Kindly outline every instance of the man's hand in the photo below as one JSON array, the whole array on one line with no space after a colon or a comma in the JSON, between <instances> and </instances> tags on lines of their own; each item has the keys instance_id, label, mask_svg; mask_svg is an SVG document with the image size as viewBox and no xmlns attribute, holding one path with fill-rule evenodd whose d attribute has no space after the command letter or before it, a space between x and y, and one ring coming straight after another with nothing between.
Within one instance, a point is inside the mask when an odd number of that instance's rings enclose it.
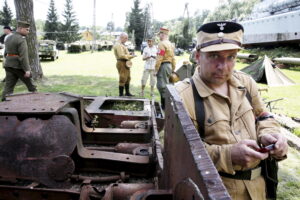
<instances>
[{"instance_id":1,"label":"man's hand","mask_svg":"<svg viewBox=\"0 0 300 200\"><path fill-rule=\"evenodd\" d=\"M262 145L266 146L271 144L275 144L275 148L269 152L272 156L278 159L282 158L286 155L288 151L288 147L287 140L282 134L278 133L271 133L269 134L265 134L261 137L260 141Z\"/></svg>"},{"instance_id":2,"label":"man's hand","mask_svg":"<svg viewBox=\"0 0 300 200\"><path fill-rule=\"evenodd\" d=\"M25 78L29 78L31 76L31 72L30 71L26 71L24 75Z\"/></svg>"},{"instance_id":3,"label":"man's hand","mask_svg":"<svg viewBox=\"0 0 300 200\"><path fill-rule=\"evenodd\" d=\"M232 163L246 168L250 167L252 163L258 160L263 160L267 158L268 157L268 153L261 153L257 151L260 148L255 140L243 140L233 145L231 151L231 155Z\"/></svg>"}]
</instances>

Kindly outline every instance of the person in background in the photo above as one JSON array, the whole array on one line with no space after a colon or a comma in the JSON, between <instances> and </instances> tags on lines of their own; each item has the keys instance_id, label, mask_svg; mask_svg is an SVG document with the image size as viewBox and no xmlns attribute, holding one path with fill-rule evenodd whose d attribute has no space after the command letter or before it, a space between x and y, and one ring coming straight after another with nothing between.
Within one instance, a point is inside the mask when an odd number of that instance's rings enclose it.
<instances>
[{"instance_id":1,"label":"person in background","mask_svg":"<svg viewBox=\"0 0 300 200\"><path fill-rule=\"evenodd\" d=\"M0 37L0 43L4 44L5 40L10 36L12 35L12 30L10 26L4 26L3 29L4 34ZM3 58L2 62L3 66L4 69L5 58L6 56L4 52L5 52L5 47L3 44ZM5 78L1 81L4 82L5 82Z\"/></svg>"},{"instance_id":2,"label":"person in background","mask_svg":"<svg viewBox=\"0 0 300 200\"><path fill-rule=\"evenodd\" d=\"M155 66L157 53L157 49L154 45L154 41L152 38L148 38L150 39L147 39L147 47L144 48L143 53L143 60L145 61L144 70L141 82L142 86L141 87L141 96L144 96L144 91L146 84L147 81L150 75L151 96L155 95L154 94L154 87L156 83L155 70Z\"/></svg>"},{"instance_id":3,"label":"person in background","mask_svg":"<svg viewBox=\"0 0 300 200\"><path fill-rule=\"evenodd\" d=\"M240 24L232 22L223 21L221 22L214 22L202 25L197 32L197 49L195 57L198 64L196 71L191 79L187 79L177 84L176 88L180 95L184 105L188 113L199 133L202 140L232 199L237 200L244 200L248 199L257 200L262 200L266 199L266 186L265 177L262 173L262 165L263 161L270 156L272 159L281 160L286 158L288 149L287 140L281 132L279 124L277 123L272 114L267 111L259 94L256 82L247 74L234 70L237 53L241 47L243 35L243 28ZM269 145L275 145L267 151L261 148Z\"/></svg>"},{"instance_id":4,"label":"person in background","mask_svg":"<svg viewBox=\"0 0 300 200\"><path fill-rule=\"evenodd\" d=\"M125 45L128 39L128 37L127 33L123 32L119 35L119 39L115 46L113 47L115 56L117 60L116 66L119 74L119 96L124 96L124 86L125 88L125 96L133 96L130 92L130 82L131 78L130 73L130 67L132 66L126 66L127 61L130 61L133 57L134 59L135 55L129 53L128 49Z\"/></svg>"},{"instance_id":5,"label":"person in background","mask_svg":"<svg viewBox=\"0 0 300 200\"><path fill-rule=\"evenodd\" d=\"M29 34L30 24L24 21L17 21L17 28L16 32L9 36L5 38L5 53L6 57L4 65L6 75L5 80L5 84L4 89L2 95L2 101L6 100L6 96L12 94L14 90L16 84L19 79L26 85L28 91L32 92L36 92L36 86L32 83L31 76L31 70L29 65L28 48L25 36L26 37Z\"/></svg>"},{"instance_id":6,"label":"person in background","mask_svg":"<svg viewBox=\"0 0 300 200\"><path fill-rule=\"evenodd\" d=\"M158 52L156 60L155 71L157 78L157 88L159 91L161 98L161 103L162 109L165 109L165 95L166 85L170 83L169 81L169 77L171 76L172 71L176 70L175 69L176 64L174 56L174 47L171 43L168 38L169 30L165 28L160 28L160 30L158 34L159 36L160 41L158 45Z\"/></svg>"},{"instance_id":7,"label":"person in background","mask_svg":"<svg viewBox=\"0 0 300 200\"><path fill-rule=\"evenodd\" d=\"M3 34L0 38L0 43L4 44L5 40L5 38L10 37L8 36L12 35L12 30L10 26L4 26L3 29L4 34L3 32Z\"/></svg>"}]
</instances>

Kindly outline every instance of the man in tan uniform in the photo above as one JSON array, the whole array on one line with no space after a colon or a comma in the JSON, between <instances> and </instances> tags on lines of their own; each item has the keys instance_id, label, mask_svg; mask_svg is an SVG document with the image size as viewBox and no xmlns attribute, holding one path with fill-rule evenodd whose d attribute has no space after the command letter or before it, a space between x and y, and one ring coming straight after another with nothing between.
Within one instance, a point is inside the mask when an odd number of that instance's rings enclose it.
<instances>
[{"instance_id":1,"label":"man in tan uniform","mask_svg":"<svg viewBox=\"0 0 300 200\"><path fill-rule=\"evenodd\" d=\"M26 39L27 34L28 36L30 24L26 22L22 21L18 21L18 27L16 33L14 33L5 40L5 53L6 57L4 66L6 74L5 80L5 86L2 95L2 100L5 100L6 95L9 95L13 93L14 88L16 84L19 79L24 82L29 92L36 92L36 86L32 83L31 76L30 65L29 67L28 49Z\"/></svg>"},{"instance_id":2,"label":"man in tan uniform","mask_svg":"<svg viewBox=\"0 0 300 200\"><path fill-rule=\"evenodd\" d=\"M168 39L169 30L165 28L160 28L159 35L160 41L158 45L158 54L156 60L155 70L157 77L157 88L159 91L161 98L161 103L163 110L165 107L165 95L166 85L169 84L169 78L176 65L174 55L174 48L170 41Z\"/></svg>"},{"instance_id":3,"label":"man in tan uniform","mask_svg":"<svg viewBox=\"0 0 300 200\"><path fill-rule=\"evenodd\" d=\"M123 32L119 37L119 40L115 46L113 47L115 56L117 60L116 66L119 74L119 96L123 96L124 94L124 86L125 88L125 95L128 96L133 96L130 92L130 88L129 86L131 78L130 75L130 67L126 66L126 62L130 60L135 56L130 54L125 44L128 39L128 35L127 34Z\"/></svg>"},{"instance_id":4,"label":"man in tan uniform","mask_svg":"<svg viewBox=\"0 0 300 200\"><path fill-rule=\"evenodd\" d=\"M264 178L261 174L261 169L260 162L270 156L278 160L283 160L286 156L288 147L286 139L280 132L280 127L274 119L270 112L268 113L259 95L257 86L254 80L249 76L241 72L234 71L234 67L237 53L241 46L243 34L243 27L238 23L224 21L205 24L199 28L197 35L197 48L196 57L198 66L191 80L185 80L177 84L176 87L193 122L198 129L202 139L211 158L222 179L224 184L232 198L237 200L248 199L259 200L266 199L266 186ZM199 120L199 103L197 96L202 99L204 116L203 121ZM262 146L266 146L271 144L275 144L275 148L269 152L260 152ZM194 107L196 103L198 107Z\"/></svg>"}]
</instances>

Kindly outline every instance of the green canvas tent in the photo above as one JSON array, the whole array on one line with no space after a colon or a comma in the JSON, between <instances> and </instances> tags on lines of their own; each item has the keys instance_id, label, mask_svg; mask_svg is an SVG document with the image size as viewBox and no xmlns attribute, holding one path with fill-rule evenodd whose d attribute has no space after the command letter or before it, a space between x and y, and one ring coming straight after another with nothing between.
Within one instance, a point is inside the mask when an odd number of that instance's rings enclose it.
<instances>
[{"instance_id":1,"label":"green canvas tent","mask_svg":"<svg viewBox=\"0 0 300 200\"><path fill-rule=\"evenodd\" d=\"M240 70L242 71L252 76L252 77L256 82L261 83L266 83L269 87L276 86L284 86L291 85L295 84L295 82L286 76L279 68L275 66L273 62L265 55L264 57L256 61L249 66L246 67Z\"/></svg>"}]
</instances>

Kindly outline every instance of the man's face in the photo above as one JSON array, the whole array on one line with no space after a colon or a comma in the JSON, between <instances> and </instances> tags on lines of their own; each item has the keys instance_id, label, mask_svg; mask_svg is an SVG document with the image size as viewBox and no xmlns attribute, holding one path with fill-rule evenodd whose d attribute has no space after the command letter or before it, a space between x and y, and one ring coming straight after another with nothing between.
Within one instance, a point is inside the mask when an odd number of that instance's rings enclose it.
<instances>
[{"instance_id":1,"label":"man's face","mask_svg":"<svg viewBox=\"0 0 300 200\"><path fill-rule=\"evenodd\" d=\"M121 43L123 44L127 42L128 38L128 36L126 35L125 35L121 36L120 40L121 38Z\"/></svg>"},{"instance_id":2,"label":"man's face","mask_svg":"<svg viewBox=\"0 0 300 200\"><path fill-rule=\"evenodd\" d=\"M3 30L6 35L12 32L8 29L3 29Z\"/></svg>"},{"instance_id":3,"label":"man's face","mask_svg":"<svg viewBox=\"0 0 300 200\"><path fill-rule=\"evenodd\" d=\"M28 28L20 27L19 30L20 34L24 36L27 36L29 34L29 30L31 29Z\"/></svg>"},{"instance_id":4,"label":"man's face","mask_svg":"<svg viewBox=\"0 0 300 200\"><path fill-rule=\"evenodd\" d=\"M152 40L148 40L147 43L149 47L152 47L153 45L153 41Z\"/></svg>"},{"instance_id":5,"label":"man's face","mask_svg":"<svg viewBox=\"0 0 300 200\"><path fill-rule=\"evenodd\" d=\"M196 52L201 54L197 56L198 58L198 63L200 63L199 70L198 69L200 78L210 87L213 88L220 86L229 80L232 74L234 68L236 57L238 50L223 50L225 51L211 52Z\"/></svg>"},{"instance_id":6,"label":"man's face","mask_svg":"<svg viewBox=\"0 0 300 200\"><path fill-rule=\"evenodd\" d=\"M159 37L161 41L163 40L168 36L164 33L159 33Z\"/></svg>"}]
</instances>

